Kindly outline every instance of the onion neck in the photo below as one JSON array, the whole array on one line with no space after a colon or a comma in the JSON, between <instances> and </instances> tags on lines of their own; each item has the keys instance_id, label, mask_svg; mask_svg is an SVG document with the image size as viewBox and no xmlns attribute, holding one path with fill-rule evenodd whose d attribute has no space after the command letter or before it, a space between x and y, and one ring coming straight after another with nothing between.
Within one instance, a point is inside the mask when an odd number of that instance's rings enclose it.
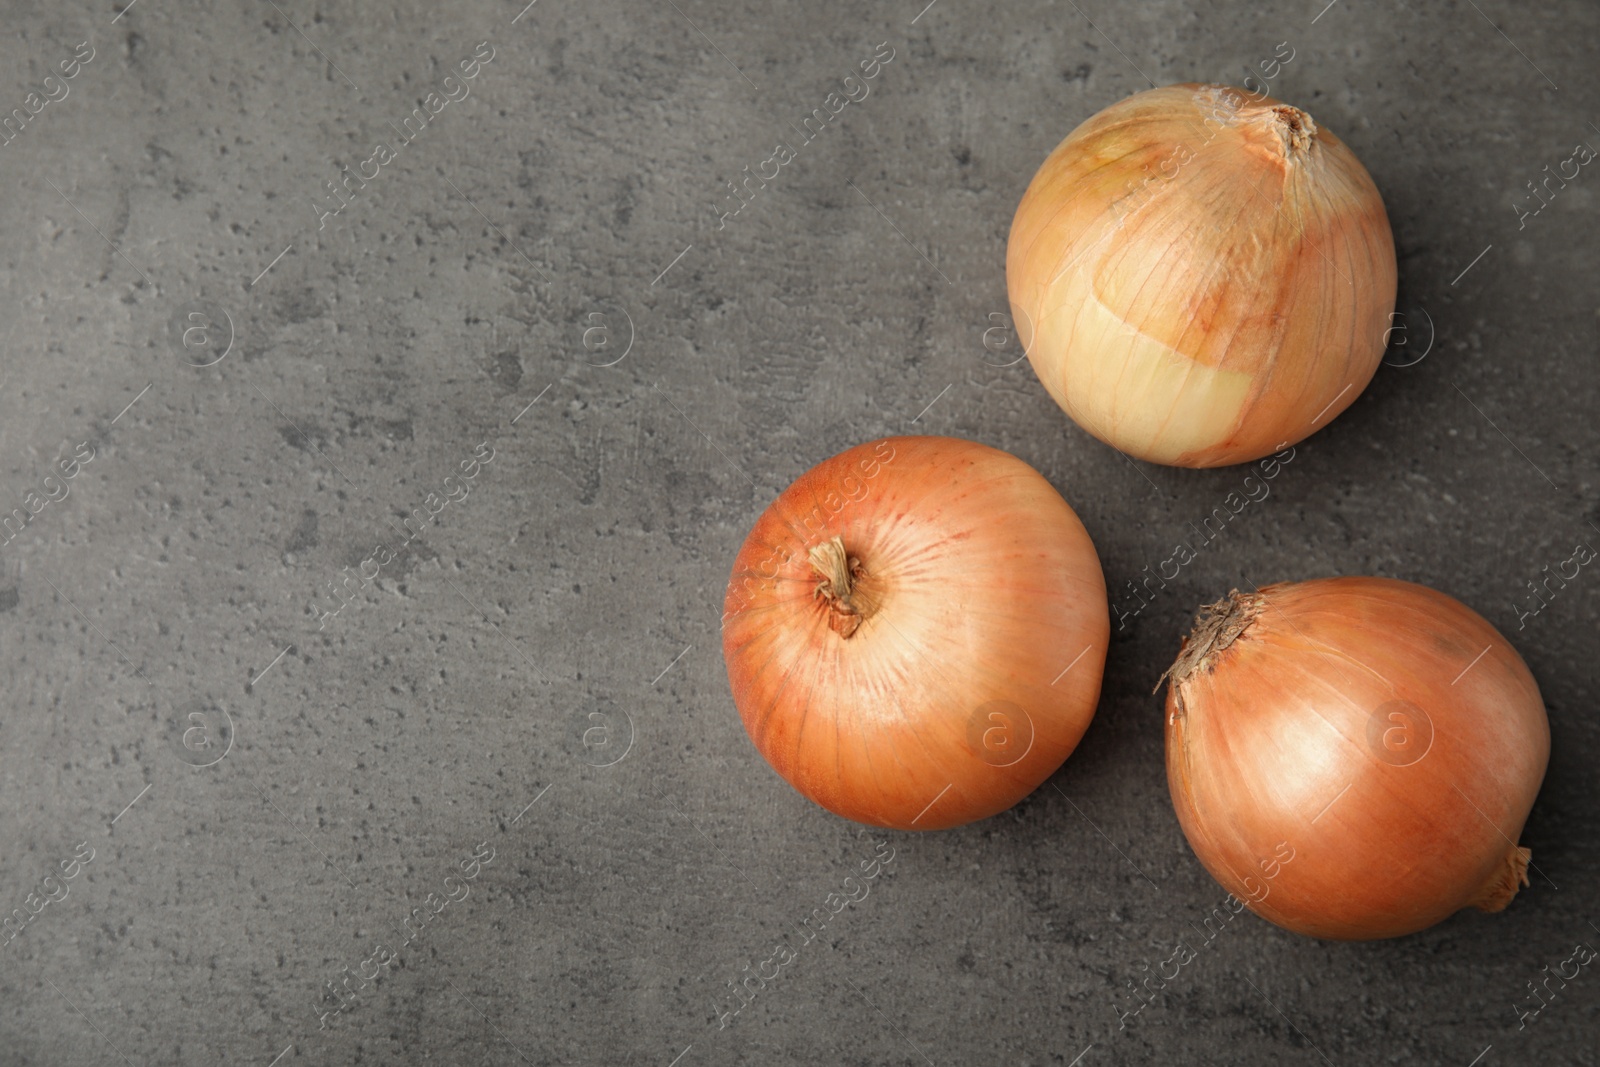
<instances>
[{"instance_id":1,"label":"onion neck","mask_svg":"<svg viewBox=\"0 0 1600 1067\"><path fill-rule=\"evenodd\" d=\"M1511 902L1520 887L1530 885L1527 872L1532 850L1518 846L1513 846L1474 899L1469 902L1474 907L1482 911L1491 913L1501 911Z\"/></svg>"},{"instance_id":2,"label":"onion neck","mask_svg":"<svg viewBox=\"0 0 1600 1067\"><path fill-rule=\"evenodd\" d=\"M1236 124L1245 141L1255 151L1285 166L1307 163L1317 143L1319 127L1309 114L1296 107L1276 101L1249 102L1241 105L1225 94L1222 98L1223 105L1236 108Z\"/></svg>"},{"instance_id":3,"label":"onion neck","mask_svg":"<svg viewBox=\"0 0 1600 1067\"><path fill-rule=\"evenodd\" d=\"M821 578L815 589L815 596L827 604L830 628L844 639L850 638L864 621L876 611L876 601L864 594L857 583L865 573L860 560L850 556L846 550L841 537L836 536L809 549L808 558L813 569Z\"/></svg>"},{"instance_id":4,"label":"onion neck","mask_svg":"<svg viewBox=\"0 0 1600 1067\"><path fill-rule=\"evenodd\" d=\"M1235 589L1230 591L1228 597L1203 607L1196 617L1193 628L1173 664L1158 680L1156 688L1169 679L1175 689L1180 688L1196 671L1211 670L1222 653L1248 629L1262 610L1263 598L1258 594L1244 594Z\"/></svg>"},{"instance_id":5,"label":"onion neck","mask_svg":"<svg viewBox=\"0 0 1600 1067\"><path fill-rule=\"evenodd\" d=\"M1279 104L1272 107L1270 114L1283 141L1285 156L1290 158L1309 151L1317 133L1317 126L1308 114L1290 105Z\"/></svg>"}]
</instances>

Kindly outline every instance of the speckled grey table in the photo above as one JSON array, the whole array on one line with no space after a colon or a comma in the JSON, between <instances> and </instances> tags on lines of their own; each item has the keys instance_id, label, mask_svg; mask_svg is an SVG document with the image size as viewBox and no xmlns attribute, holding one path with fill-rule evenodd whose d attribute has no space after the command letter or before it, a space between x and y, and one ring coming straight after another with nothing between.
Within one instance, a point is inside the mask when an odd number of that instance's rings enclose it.
<instances>
[{"instance_id":1,"label":"speckled grey table","mask_svg":"<svg viewBox=\"0 0 1600 1067\"><path fill-rule=\"evenodd\" d=\"M1519 1029L1530 983L1599 935L1596 836L1597 573L1588 568L1535 612L1527 585L1600 535L1596 461L1597 181L1588 167L1532 215L1529 185L1600 135L1594 4L1155 3L631 4L554 0L436 4L22 0L4 5L0 514L22 514L0 548L0 912L52 897L0 951L0 1064L1144 1064L1595 1064L1600 978L1586 969ZM1133 464L1067 422L1008 343L1002 254L1011 214L1034 168L1072 125L1150 82L1241 80L1287 53L1270 85L1353 146L1385 194L1400 256L1400 330L1387 365L1351 409L1302 446L1261 500L1117 633L1097 721L1053 782L1001 817L938 835L868 832L807 804L769 770L746 739L726 689L717 628L729 562L755 515L819 458L884 433L929 432L978 438L1029 460L1076 506L1100 548L1114 599L1242 477ZM1145 1010L1119 1025L1128 987L1224 896L1187 849L1166 796L1157 679L1197 603L1239 585L1338 573L1394 575L1435 585L1477 608L1518 643L1545 692L1555 741L1549 774L1525 834L1539 872L1510 909L1378 944L1317 943L1242 915ZM860 866L889 851L869 890L753 993L778 941ZM774 152L866 60L877 74L789 160ZM745 202L728 184L779 170Z\"/></svg>"}]
</instances>

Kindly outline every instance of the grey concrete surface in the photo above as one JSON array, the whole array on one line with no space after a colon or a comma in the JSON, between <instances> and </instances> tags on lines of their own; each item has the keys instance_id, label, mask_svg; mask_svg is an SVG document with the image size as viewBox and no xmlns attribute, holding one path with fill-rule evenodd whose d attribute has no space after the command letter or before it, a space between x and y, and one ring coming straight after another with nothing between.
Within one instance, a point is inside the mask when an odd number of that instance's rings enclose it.
<instances>
[{"instance_id":1,"label":"grey concrete surface","mask_svg":"<svg viewBox=\"0 0 1600 1067\"><path fill-rule=\"evenodd\" d=\"M28 120L1 149L4 317L0 399L0 510L39 508L0 552L0 911L24 910L51 870L75 874L0 952L0 1064L1224 1064L1595 1064L1600 978L1586 970L1519 1029L1529 985L1600 933L1596 839L1596 573L1590 568L1534 615L1527 584L1600 534L1596 462L1596 182L1587 167L1533 217L1527 185L1600 136L1595 4L1288 2L749 4L470 0L448 3L5 3L0 106ZM1181 471L1128 461L1071 425L1005 343L1004 244L1012 213L1038 162L1082 118L1153 82L1241 80L1283 42L1295 55L1271 84L1354 147L1384 192L1399 249L1402 345L1351 409L1306 443L1272 489L1113 641L1096 723L1053 782L999 818L932 835L864 831L808 804L767 768L741 730L721 663L717 621L731 557L762 507L816 460L881 434L931 431L1009 449L1041 470L1078 510L1098 544L1114 596L1237 483L1241 470ZM1548 776L1526 831L1538 872L1509 910L1377 944L1318 943L1244 915L1148 1008L1119 1027L1127 993L1223 895L1186 847L1166 793L1157 679L1196 605L1234 586L1346 572L1417 579L1465 600L1515 640L1544 689L1555 743ZM880 843L896 851L878 879L725 1026L731 990ZM755 168L882 43L894 52L870 87L735 217L725 184ZM418 507L436 519L392 560L362 566ZM438 111L390 160L372 158L433 91ZM327 189L346 166L377 173L342 204ZM328 982L375 976L329 1017Z\"/></svg>"}]
</instances>

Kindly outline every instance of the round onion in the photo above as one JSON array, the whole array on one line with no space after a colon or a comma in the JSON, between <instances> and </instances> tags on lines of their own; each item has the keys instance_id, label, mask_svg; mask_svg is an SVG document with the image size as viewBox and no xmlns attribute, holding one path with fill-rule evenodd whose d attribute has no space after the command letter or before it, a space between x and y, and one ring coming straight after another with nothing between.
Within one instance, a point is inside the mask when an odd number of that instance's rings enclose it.
<instances>
[{"instance_id":1,"label":"round onion","mask_svg":"<svg viewBox=\"0 0 1600 1067\"><path fill-rule=\"evenodd\" d=\"M1380 363L1396 295L1396 258L1383 202L1368 173L1344 143L1293 106L1223 86L1183 84L1142 92L1110 106L1079 126L1053 151L1033 179L1014 217L1007 251L1007 281L1014 319L1035 371L1056 402L1087 431L1124 452L1155 462L1205 468L1254 460L1308 436L1356 399Z\"/></svg>"},{"instance_id":2,"label":"round onion","mask_svg":"<svg viewBox=\"0 0 1600 1067\"><path fill-rule=\"evenodd\" d=\"M1368 939L1398 936L1426 928L1466 906L1497 912L1527 883L1528 850L1515 845L1546 771L1550 730L1537 685L1516 650L1482 617L1444 594L1410 582L1353 576L1274 585L1253 594L1237 593L1202 610L1171 671L1167 701L1166 754L1170 791L1184 834L1208 872L1256 913L1289 930L1323 938Z\"/></svg>"},{"instance_id":3,"label":"round onion","mask_svg":"<svg viewBox=\"0 0 1600 1067\"><path fill-rule=\"evenodd\" d=\"M1076 514L1041 475L1015 456L977 443L932 436L890 438L859 445L817 465L784 491L758 519L736 558L726 598L723 644L733 697L751 740L776 771L803 795L844 818L890 828L913 830L947 828L992 815L1014 805L1055 771L1076 745L1094 713L1110 634L1104 577L1090 538Z\"/></svg>"}]
</instances>

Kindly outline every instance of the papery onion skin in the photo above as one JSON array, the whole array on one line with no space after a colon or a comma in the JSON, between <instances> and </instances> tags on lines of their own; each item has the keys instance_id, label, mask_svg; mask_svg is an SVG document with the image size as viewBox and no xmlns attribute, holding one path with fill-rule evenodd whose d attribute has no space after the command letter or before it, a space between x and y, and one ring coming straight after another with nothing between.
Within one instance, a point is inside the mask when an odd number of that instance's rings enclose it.
<instances>
[{"instance_id":1,"label":"papery onion skin","mask_svg":"<svg viewBox=\"0 0 1600 1067\"><path fill-rule=\"evenodd\" d=\"M1014 321L1038 377L1059 405L1089 433L1123 451L1155 463L1209 468L1259 459L1322 428L1361 394L1382 359L1395 302L1397 270L1392 234L1380 194L1365 168L1338 138L1297 109L1271 98L1220 85L1180 84L1138 93L1096 114L1073 131L1042 164L1017 209L1007 248L1007 281Z\"/></svg>"},{"instance_id":2,"label":"papery onion skin","mask_svg":"<svg viewBox=\"0 0 1600 1067\"><path fill-rule=\"evenodd\" d=\"M1203 611L1173 670L1166 705L1166 755L1170 791L1184 834L1208 872L1259 915L1286 929L1321 938L1361 940L1400 936L1426 928L1467 906L1500 911L1527 879L1528 851L1515 846L1542 781L1549 755L1549 724L1536 682L1517 651L1485 620L1456 600L1424 586L1385 578L1347 577L1266 586L1254 594L1235 594ZM1272 863L1281 842L1294 857L1287 864Z\"/></svg>"},{"instance_id":3,"label":"papery onion skin","mask_svg":"<svg viewBox=\"0 0 1600 1067\"><path fill-rule=\"evenodd\" d=\"M961 825L1008 809L1049 777L1077 745L1095 710L1109 638L1109 612L1102 570L1088 532L1058 492L1026 462L988 446L954 438L923 436L870 441L824 461L799 478L759 517L735 560L726 598L722 643L733 697L750 738L776 771L808 799L847 819L889 828L924 831ZM860 566L844 583L857 616L842 612L809 553L836 538Z\"/></svg>"}]
</instances>

